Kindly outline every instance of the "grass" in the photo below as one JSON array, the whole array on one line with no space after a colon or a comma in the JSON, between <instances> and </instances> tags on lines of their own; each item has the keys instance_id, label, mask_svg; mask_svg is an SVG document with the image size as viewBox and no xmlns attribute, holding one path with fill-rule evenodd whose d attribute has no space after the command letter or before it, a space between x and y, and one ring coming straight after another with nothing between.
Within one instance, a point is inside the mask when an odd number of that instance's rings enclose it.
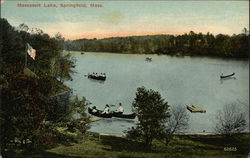
<instances>
[{"instance_id":1,"label":"grass","mask_svg":"<svg viewBox=\"0 0 250 158\"><path fill-rule=\"evenodd\" d=\"M153 144L152 149L150 150L145 149L143 144L140 142L129 140L125 138L116 137L110 136L102 136L99 140L99 137L91 135L84 138L78 143L73 143L69 145L60 145L54 148L44 151L19 151L5 152L2 157L11 158L77 158L170 158L174 157L179 158L223 158L246 158L249 152L250 147L249 144L249 134L242 134L240 135L236 135L231 139L226 139L221 136L175 136L167 148L163 143L164 142L154 141ZM224 151L224 147L235 147L238 151Z\"/></svg>"}]
</instances>

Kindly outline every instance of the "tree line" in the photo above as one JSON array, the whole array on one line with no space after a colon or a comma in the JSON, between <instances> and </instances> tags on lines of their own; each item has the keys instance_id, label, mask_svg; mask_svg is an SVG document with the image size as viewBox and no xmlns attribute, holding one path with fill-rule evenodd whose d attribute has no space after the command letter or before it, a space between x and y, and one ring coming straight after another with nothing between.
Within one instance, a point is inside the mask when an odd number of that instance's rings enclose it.
<instances>
[{"instance_id":1,"label":"tree line","mask_svg":"<svg viewBox=\"0 0 250 158\"><path fill-rule=\"evenodd\" d=\"M249 49L248 44L249 34L246 30L237 35L235 34L231 36L222 34L214 35L208 32L207 34L197 33L191 31L182 35L154 35L142 36L120 37L116 37L101 39L81 39L70 41L65 42L65 50L77 51L98 52L132 53L145 54L162 54L182 56L188 55L191 56L214 56L225 57L244 58L249 57Z\"/></svg>"}]
</instances>

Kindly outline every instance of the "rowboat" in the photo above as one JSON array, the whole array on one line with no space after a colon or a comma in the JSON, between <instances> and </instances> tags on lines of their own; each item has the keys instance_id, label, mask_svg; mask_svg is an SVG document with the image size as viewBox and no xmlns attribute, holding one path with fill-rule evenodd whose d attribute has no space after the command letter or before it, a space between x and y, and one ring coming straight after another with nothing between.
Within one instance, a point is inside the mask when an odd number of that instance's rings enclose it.
<instances>
[{"instance_id":1,"label":"rowboat","mask_svg":"<svg viewBox=\"0 0 250 158\"><path fill-rule=\"evenodd\" d=\"M231 73L233 74L225 75L223 76L222 74L220 77L221 79L230 77L235 75L235 73Z\"/></svg>"},{"instance_id":2,"label":"rowboat","mask_svg":"<svg viewBox=\"0 0 250 158\"><path fill-rule=\"evenodd\" d=\"M152 58L148 57L147 56L145 60L149 62L152 61Z\"/></svg>"},{"instance_id":3,"label":"rowboat","mask_svg":"<svg viewBox=\"0 0 250 158\"><path fill-rule=\"evenodd\" d=\"M94 75L90 74L89 73L88 78L98 80L105 81L106 80L106 76Z\"/></svg>"},{"instance_id":4,"label":"rowboat","mask_svg":"<svg viewBox=\"0 0 250 158\"><path fill-rule=\"evenodd\" d=\"M112 113L113 115L111 116L119 118L131 119L135 119L136 115L135 113L129 114L122 114L114 112Z\"/></svg>"},{"instance_id":5,"label":"rowboat","mask_svg":"<svg viewBox=\"0 0 250 158\"><path fill-rule=\"evenodd\" d=\"M97 112L93 112L92 110L94 110L92 108L88 108L88 113L89 113L95 116L105 118L112 118L112 113L110 113L106 114L105 112L103 115L101 110L97 110Z\"/></svg>"},{"instance_id":6,"label":"rowboat","mask_svg":"<svg viewBox=\"0 0 250 158\"><path fill-rule=\"evenodd\" d=\"M92 110L93 110L92 108L88 108L88 113L95 116L105 118L110 118L114 117L128 119L134 119L136 117L135 113L129 114L124 114L113 112L111 112L107 114L102 114L102 111L101 110L97 110L97 112L93 112Z\"/></svg>"}]
</instances>

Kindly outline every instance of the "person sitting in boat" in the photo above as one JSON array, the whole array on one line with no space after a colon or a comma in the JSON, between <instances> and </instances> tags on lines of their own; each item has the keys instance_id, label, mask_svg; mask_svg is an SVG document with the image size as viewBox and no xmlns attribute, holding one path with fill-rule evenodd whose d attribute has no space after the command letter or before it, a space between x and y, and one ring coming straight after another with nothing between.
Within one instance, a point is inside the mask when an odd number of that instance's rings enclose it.
<instances>
[{"instance_id":1,"label":"person sitting in boat","mask_svg":"<svg viewBox=\"0 0 250 158\"><path fill-rule=\"evenodd\" d=\"M94 113L98 112L97 111L96 106L93 106L92 111Z\"/></svg>"},{"instance_id":2,"label":"person sitting in boat","mask_svg":"<svg viewBox=\"0 0 250 158\"><path fill-rule=\"evenodd\" d=\"M121 114L125 111L124 110L121 103L119 103L119 107L116 109L115 113L117 113Z\"/></svg>"},{"instance_id":3,"label":"person sitting in boat","mask_svg":"<svg viewBox=\"0 0 250 158\"><path fill-rule=\"evenodd\" d=\"M103 114L108 114L109 112L109 105L107 103L102 113Z\"/></svg>"}]
</instances>

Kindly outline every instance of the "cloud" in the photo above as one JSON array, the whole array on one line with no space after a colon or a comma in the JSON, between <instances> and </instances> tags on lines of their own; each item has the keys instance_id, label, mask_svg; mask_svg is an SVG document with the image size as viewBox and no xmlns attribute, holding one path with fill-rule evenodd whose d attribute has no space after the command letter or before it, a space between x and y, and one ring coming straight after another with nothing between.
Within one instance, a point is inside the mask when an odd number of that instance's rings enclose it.
<instances>
[{"instance_id":1,"label":"cloud","mask_svg":"<svg viewBox=\"0 0 250 158\"><path fill-rule=\"evenodd\" d=\"M115 25L119 24L123 22L125 18L123 14L119 11L112 11L114 12L110 12L101 16L101 19L103 19L103 21L109 24L113 24Z\"/></svg>"},{"instance_id":2,"label":"cloud","mask_svg":"<svg viewBox=\"0 0 250 158\"><path fill-rule=\"evenodd\" d=\"M62 33L63 36L68 39L87 38L101 38L119 36L145 35L164 34L180 34L187 33L192 30L192 31L205 33L208 32L215 34L222 33L231 34L236 32L241 31L236 24L241 24L244 28L248 23L248 16L243 16L239 19L238 16L231 16L230 21L222 15L209 15L205 16L194 15L188 16L180 15L176 15L171 13L167 14L152 14L146 13L142 15L128 16L119 11L109 11L105 13L107 14L98 15L99 18L92 18L92 16L82 15L77 13L71 14L67 12L62 13L61 10L55 10L53 18L57 19L54 21L49 20L45 23L44 21L33 21L26 19L23 21L18 18L8 18L9 21L16 26L22 23L27 24L30 28L34 27L41 28L44 32L48 33L53 36L58 32ZM233 19L234 23L230 24Z\"/></svg>"},{"instance_id":3,"label":"cloud","mask_svg":"<svg viewBox=\"0 0 250 158\"><path fill-rule=\"evenodd\" d=\"M199 19L194 17L185 19L181 18L179 19L175 19L168 17L161 17L155 18L150 16L146 16L138 19L129 24L121 23L118 25L116 21L109 23L103 21L95 20L90 21L86 22L82 21L76 22L71 22L65 21L61 18L61 22L57 22L44 25L44 23L40 23L43 27L45 32L50 33L48 34L53 35L58 32L61 32L63 36L68 39L87 38L101 38L119 36L145 35L164 34L180 34L187 33L192 30L192 31L205 33L209 32L214 34L223 33L231 34L232 30L226 26L215 24L211 18L204 19L204 21L200 21ZM188 25L187 21L192 21L193 24Z\"/></svg>"}]
</instances>

